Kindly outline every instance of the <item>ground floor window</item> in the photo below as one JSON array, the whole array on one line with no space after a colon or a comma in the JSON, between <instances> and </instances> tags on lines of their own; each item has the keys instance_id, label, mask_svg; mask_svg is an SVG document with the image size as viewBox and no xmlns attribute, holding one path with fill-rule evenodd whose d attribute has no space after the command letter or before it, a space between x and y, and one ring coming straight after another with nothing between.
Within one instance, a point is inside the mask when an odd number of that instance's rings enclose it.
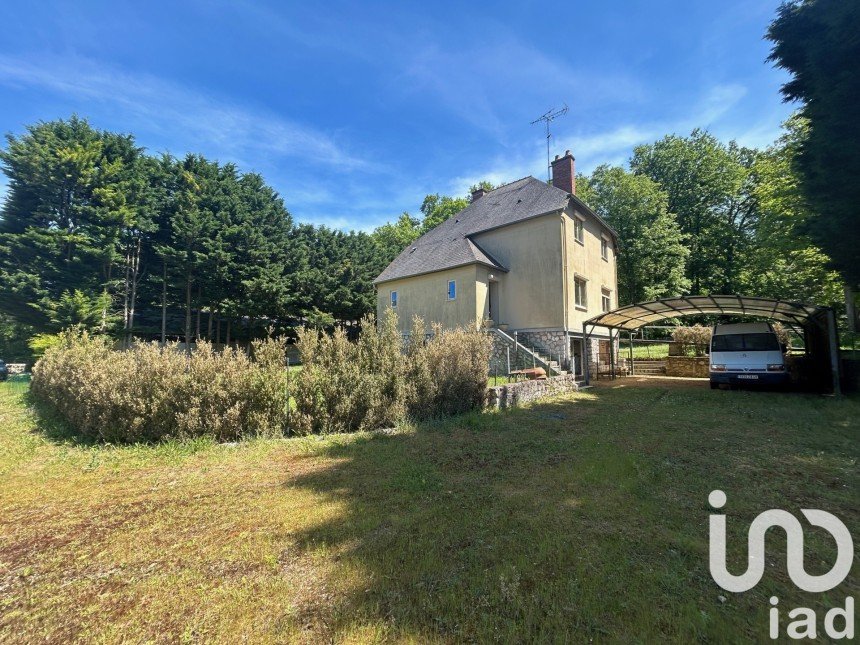
<instances>
[{"instance_id":1,"label":"ground floor window","mask_svg":"<svg viewBox=\"0 0 860 645\"><path fill-rule=\"evenodd\" d=\"M456 300L456 280L448 280L447 300Z\"/></svg>"},{"instance_id":2,"label":"ground floor window","mask_svg":"<svg viewBox=\"0 0 860 645\"><path fill-rule=\"evenodd\" d=\"M582 309L587 309L587 291L586 287L587 283L585 279L578 277L574 277L575 306Z\"/></svg>"}]
</instances>

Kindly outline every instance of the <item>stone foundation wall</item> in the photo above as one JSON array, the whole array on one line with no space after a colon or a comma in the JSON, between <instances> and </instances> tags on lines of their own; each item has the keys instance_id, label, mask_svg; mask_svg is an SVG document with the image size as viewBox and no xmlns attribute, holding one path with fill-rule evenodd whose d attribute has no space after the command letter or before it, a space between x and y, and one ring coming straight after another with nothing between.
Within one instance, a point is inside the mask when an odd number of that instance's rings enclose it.
<instances>
[{"instance_id":1,"label":"stone foundation wall","mask_svg":"<svg viewBox=\"0 0 860 645\"><path fill-rule=\"evenodd\" d=\"M668 356L665 361L666 371L667 376L695 378L709 378L709 357Z\"/></svg>"},{"instance_id":2,"label":"stone foundation wall","mask_svg":"<svg viewBox=\"0 0 860 645\"><path fill-rule=\"evenodd\" d=\"M542 330L540 331L518 332L517 340L530 348L534 347L538 354L556 360L565 367L569 358L569 343L567 334L563 331L551 330Z\"/></svg>"},{"instance_id":3,"label":"stone foundation wall","mask_svg":"<svg viewBox=\"0 0 860 645\"><path fill-rule=\"evenodd\" d=\"M542 380L525 381L488 388L486 407L491 408L498 408L503 409L517 406L546 397L578 391L578 387L574 375L566 374Z\"/></svg>"}]
</instances>

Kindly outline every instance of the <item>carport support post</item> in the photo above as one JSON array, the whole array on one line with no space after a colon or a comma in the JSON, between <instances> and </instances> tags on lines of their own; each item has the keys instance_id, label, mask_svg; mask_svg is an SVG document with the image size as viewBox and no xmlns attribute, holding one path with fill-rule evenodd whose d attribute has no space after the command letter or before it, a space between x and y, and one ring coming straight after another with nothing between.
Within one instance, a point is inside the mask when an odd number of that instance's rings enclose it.
<instances>
[{"instance_id":1,"label":"carport support post","mask_svg":"<svg viewBox=\"0 0 860 645\"><path fill-rule=\"evenodd\" d=\"M615 356L614 345L614 330L610 327L609 332L610 368L611 380L615 380L616 376Z\"/></svg>"},{"instance_id":2,"label":"carport support post","mask_svg":"<svg viewBox=\"0 0 860 645\"><path fill-rule=\"evenodd\" d=\"M829 346L833 388L835 396L840 396L841 392L840 373L839 375L840 362L839 349L834 309L830 308L827 311L828 337Z\"/></svg>"},{"instance_id":3,"label":"carport support post","mask_svg":"<svg viewBox=\"0 0 860 645\"><path fill-rule=\"evenodd\" d=\"M588 334L586 330L586 323L583 323L583 349L582 353L583 357L583 365L584 381L586 386L590 385L589 363L588 354L589 351Z\"/></svg>"},{"instance_id":4,"label":"carport support post","mask_svg":"<svg viewBox=\"0 0 860 645\"><path fill-rule=\"evenodd\" d=\"M629 345L630 367L630 375L633 376L634 374L633 347L632 343L633 339L633 331L629 331Z\"/></svg>"}]
</instances>

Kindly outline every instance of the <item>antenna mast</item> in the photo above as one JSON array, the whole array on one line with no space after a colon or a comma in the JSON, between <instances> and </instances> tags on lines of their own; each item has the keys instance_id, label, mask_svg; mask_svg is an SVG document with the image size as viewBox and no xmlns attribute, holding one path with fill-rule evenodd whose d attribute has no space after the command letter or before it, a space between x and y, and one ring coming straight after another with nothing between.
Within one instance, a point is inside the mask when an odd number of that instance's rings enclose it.
<instances>
[{"instance_id":1,"label":"antenna mast","mask_svg":"<svg viewBox=\"0 0 860 645\"><path fill-rule=\"evenodd\" d=\"M535 120L530 123L533 125L545 121L547 153L547 176L549 182L551 179L550 144L551 135L550 130L550 123L557 118L566 114L569 109L566 103L564 103L564 107L558 110L552 108Z\"/></svg>"}]
</instances>

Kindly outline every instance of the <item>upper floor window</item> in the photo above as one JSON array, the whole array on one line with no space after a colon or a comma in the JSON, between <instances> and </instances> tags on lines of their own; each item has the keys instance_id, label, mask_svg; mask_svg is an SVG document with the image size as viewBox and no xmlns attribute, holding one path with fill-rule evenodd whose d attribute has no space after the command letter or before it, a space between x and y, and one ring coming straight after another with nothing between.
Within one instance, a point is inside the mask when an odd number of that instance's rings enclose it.
<instances>
[{"instance_id":1,"label":"upper floor window","mask_svg":"<svg viewBox=\"0 0 860 645\"><path fill-rule=\"evenodd\" d=\"M601 237L601 256L603 259L608 261L609 257L608 246L608 242L605 237Z\"/></svg>"},{"instance_id":2,"label":"upper floor window","mask_svg":"<svg viewBox=\"0 0 860 645\"><path fill-rule=\"evenodd\" d=\"M574 236L577 242L584 244L584 221L577 216L574 216Z\"/></svg>"},{"instance_id":3,"label":"upper floor window","mask_svg":"<svg viewBox=\"0 0 860 645\"><path fill-rule=\"evenodd\" d=\"M607 312L611 310L611 290L604 288L601 291L601 297L602 311Z\"/></svg>"},{"instance_id":4,"label":"upper floor window","mask_svg":"<svg viewBox=\"0 0 860 645\"><path fill-rule=\"evenodd\" d=\"M448 301L456 299L456 280L449 280L447 290L447 297Z\"/></svg>"},{"instance_id":5,"label":"upper floor window","mask_svg":"<svg viewBox=\"0 0 860 645\"><path fill-rule=\"evenodd\" d=\"M576 277L574 279L574 284L575 306L582 309L587 309L587 282L584 278Z\"/></svg>"},{"instance_id":6,"label":"upper floor window","mask_svg":"<svg viewBox=\"0 0 860 645\"><path fill-rule=\"evenodd\" d=\"M390 294L390 304L392 308L397 308L398 300L398 292L396 291L391 291Z\"/></svg>"}]
</instances>

